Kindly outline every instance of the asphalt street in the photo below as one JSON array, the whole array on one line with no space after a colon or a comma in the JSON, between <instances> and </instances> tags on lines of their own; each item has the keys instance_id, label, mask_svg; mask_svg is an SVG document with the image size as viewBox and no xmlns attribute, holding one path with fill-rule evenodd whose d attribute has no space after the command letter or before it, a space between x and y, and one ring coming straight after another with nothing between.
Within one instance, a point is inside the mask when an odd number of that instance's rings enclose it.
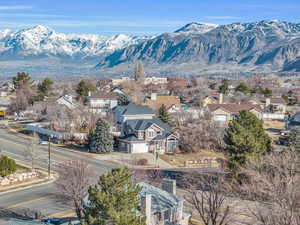
<instances>
[{"instance_id":1,"label":"asphalt street","mask_svg":"<svg viewBox=\"0 0 300 225\"><path fill-rule=\"evenodd\" d=\"M58 194L60 194L54 183L44 185L36 186L24 190L11 192L4 194L0 194L0 225L8 224L8 220L11 218L26 218L37 212L47 217L50 217L58 213L71 210ZM118 167L118 165L107 161L102 161L81 153L64 148L51 146L51 165L53 170L55 170L57 165L62 162L69 159L77 159L84 160L91 165L92 165L96 172L100 175L112 168ZM7 132L7 130L0 129L0 149L1 153L9 156L15 159L30 163L30 160L26 159L24 152L29 143L28 140L18 137ZM48 167L48 147L46 146L37 145L37 152L39 159L35 161L37 166L47 169Z\"/></svg>"}]
</instances>

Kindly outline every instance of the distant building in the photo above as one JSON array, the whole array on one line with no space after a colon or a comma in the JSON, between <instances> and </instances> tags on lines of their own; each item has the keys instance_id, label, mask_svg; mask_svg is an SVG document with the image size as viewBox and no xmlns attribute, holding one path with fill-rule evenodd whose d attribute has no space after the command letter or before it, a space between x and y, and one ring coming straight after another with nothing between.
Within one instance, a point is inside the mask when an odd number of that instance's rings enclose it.
<instances>
[{"instance_id":1,"label":"distant building","mask_svg":"<svg viewBox=\"0 0 300 225\"><path fill-rule=\"evenodd\" d=\"M134 79L129 77L120 77L122 78L112 79L112 85L114 86L118 86L126 82L130 82L135 80Z\"/></svg>"},{"instance_id":2,"label":"distant building","mask_svg":"<svg viewBox=\"0 0 300 225\"><path fill-rule=\"evenodd\" d=\"M167 109L168 109L173 106L177 106L178 108L181 104L180 103L180 98L177 96L159 96L155 93L152 93L150 98L146 98L145 102L145 106L146 105L155 110L157 110L163 105L165 105Z\"/></svg>"},{"instance_id":3,"label":"distant building","mask_svg":"<svg viewBox=\"0 0 300 225\"><path fill-rule=\"evenodd\" d=\"M228 122L238 115L240 111L245 110L251 112L256 115L258 119L263 119L263 111L260 105L248 104L208 104L207 106L210 113L211 113L213 121Z\"/></svg>"},{"instance_id":4,"label":"distant building","mask_svg":"<svg viewBox=\"0 0 300 225\"><path fill-rule=\"evenodd\" d=\"M87 98L87 103L86 103L89 108L89 111L94 113L98 113L102 115L100 116L107 116L107 113L111 110L118 105L118 96L116 93L110 92L111 93L105 92L96 92L92 94L89 93L89 95Z\"/></svg>"},{"instance_id":5,"label":"distant building","mask_svg":"<svg viewBox=\"0 0 300 225\"><path fill-rule=\"evenodd\" d=\"M77 107L79 106L75 103L74 104L73 97L70 95L66 95L59 97L56 101L56 103L63 105L65 105L68 109L72 110L76 108Z\"/></svg>"},{"instance_id":6,"label":"distant building","mask_svg":"<svg viewBox=\"0 0 300 225\"><path fill-rule=\"evenodd\" d=\"M167 84L168 82L168 78L164 77L146 77L144 80L144 84L146 85L151 84L156 85L160 85Z\"/></svg>"}]
</instances>

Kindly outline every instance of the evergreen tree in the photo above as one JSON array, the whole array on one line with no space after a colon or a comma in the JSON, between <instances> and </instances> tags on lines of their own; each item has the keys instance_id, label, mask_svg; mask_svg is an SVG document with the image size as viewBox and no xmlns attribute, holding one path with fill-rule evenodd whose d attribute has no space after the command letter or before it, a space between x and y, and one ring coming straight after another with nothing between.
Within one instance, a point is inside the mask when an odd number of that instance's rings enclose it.
<instances>
[{"instance_id":1,"label":"evergreen tree","mask_svg":"<svg viewBox=\"0 0 300 225\"><path fill-rule=\"evenodd\" d=\"M226 145L225 149L227 153L228 158L228 162L230 169L235 173L245 164L247 160L253 158L257 159L263 154L271 150L271 139L265 131L263 127L262 122L252 113L248 111L241 111L235 119L231 121L227 130L224 137L224 141Z\"/></svg>"},{"instance_id":2,"label":"evergreen tree","mask_svg":"<svg viewBox=\"0 0 300 225\"><path fill-rule=\"evenodd\" d=\"M22 86L25 85L29 85L27 86L32 87L33 85L33 81L32 81L30 76L29 73L23 72L18 72L16 77L15 75L12 79L14 87L14 89L18 89Z\"/></svg>"},{"instance_id":3,"label":"evergreen tree","mask_svg":"<svg viewBox=\"0 0 300 225\"><path fill-rule=\"evenodd\" d=\"M83 81L80 81L78 85L76 90L77 94L81 97L88 96L88 93L91 92L96 91L96 86L90 82L82 80Z\"/></svg>"},{"instance_id":4,"label":"evergreen tree","mask_svg":"<svg viewBox=\"0 0 300 225\"><path fill-rule=\"evenodd\" d=\"M17 168L17 166L15 160L12 159L6 156L2 155L1 157L0 155L0 176L6 176L11 174L15 172L16 172Z\"/></svg>"},{"instance_id":5,"label":"evergreen tree","mask_svg":"<svg viewBox=\"0 0 300 225\"><path fill-rule=\"evenodd\" d=\"M223 84L219 86L219 93L226 95L228 93L229 89L229 84L228 80L223 80L222 83Z\"/></svg>"},{"instance_id":6,"label":"evergreen tree","mask_svg":"<svg viewBox=\"0 0 300 225\"><path fill-rule=\"evenodd\" d=\"M158 118L159 118L164 122L169 124L170 122L170 120L168 112L166 106L163 104L159 109L158 114Z\"/></svg>"},{"instance_id":7,"label":"evergreen tree","mask_svg":"<svg viewBox=\"0 0 300 225\"><path fill-rule=\"evenodd\" d=\"M240 92L246 94L250 93L251 91L251 87L249 87L246 83L242 82L235 88L235 92Z\"/></svg>"},{"instance_id":8,"label":"evergreen tree","mask_svg":"<svg viewBox=\"0 0 300 225\"><path fill-rule=\"evenodd\" d=\"M89 137L88 138L88 144L90 152L97 153L108 153L113 151L113 136L110 130L110 126L105 120L101 119L99 119L96 124L96 127L94 131L90 133Z\"/></svg>"},{"instance_id":9,"label":"evergreen tree","mask_svg":"<svg viewBox=\"0 0 300 225\"><path fill-rule=\"evenodd\" d=\"M128 96L123 94L118 94L118 105L128 105L130 101L129 100Z\"/></svg>"},{"instance_id":10,"label":"evergreen tree","mask_svg":"<svg viewBox=\"0 0 300 225\"><path fill-rule=\"evenodd\" d=\"M45 78L41 84L40 84L38 88L40 93L43 93L44 95L48 95L48 92L51 87L53 84L54 83L52 79L50 78Z\"/></svg>"},{"instance_id":11,"label":"evergreen tree","mask_svg":"<svg viewBox=\"0 0 300 225\"><path fill-rule=\"evenodd\" d=\"M117 225L145 225L145 222L143 214L139 215L137 213L139 209L140 202L139 193L142 189L133 182L133 176L129 169L125 168L116 168L105 174L101 176L96 186L90 188L88 192L89 194L88 203L85 209L85 218L83 224L90 225L106 225L110 224Z\"/></svg>"}]
</instances>

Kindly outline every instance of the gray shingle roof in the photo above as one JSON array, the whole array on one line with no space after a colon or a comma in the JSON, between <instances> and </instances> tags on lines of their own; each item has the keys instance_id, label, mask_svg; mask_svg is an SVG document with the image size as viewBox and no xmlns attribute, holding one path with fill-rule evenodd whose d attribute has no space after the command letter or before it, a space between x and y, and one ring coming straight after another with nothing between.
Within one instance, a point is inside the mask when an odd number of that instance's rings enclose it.
<instances>
[{"instance_id":1,"label":"gray shingle roof","mask_svg":"<svg viewBox=\"0 0 300 225\"><path fill-rule=\"evenodd\" d=\"M123 136L118 139L122 140L129 141L135 142L133 141L139 142L140 141L144 142L146 140L140 139L138 139L134 134L130 134L132 135Z\"/></svg>"},{"instance_id":2,"label":"gray shingle roof","mask_svg":"<svg viewBox=\"0 0 300 225\"><path fill-rule=\"evenodd\" d=\"M167 132L171 132L171 128L170 126L159 119L158 118L154 118L152 119L148 119L134 120L130 120L126 121L126 124L133 128L133 129L138 130L145 130L151 126L151 125L155 124L160 127L164 129L166 133Z\"/></svg>"},{"instance_id":3,"label":"gray shingle roof","mask_svg":"<svg viewBox=\"0 0 300 225\"><path fill-rule=\"evenodd\" d=\"M127 104L129 105L123 106L118 106L114 109L120 111L124 115L129 115L146 114L155 114L155 113L150 107L146 106L142 106L131 103Z\"/></svg>"},{"instance_id":4,"label":"gray shingle roof","mask_svg":"<svg viewBox=\"0 0 300 225\"><path fill-rule=\"evenodd\" d=\"M184 200L183 199L182 197L176 196L159 188L153 186L149 184L142 182L138 183L138 185L142 187L142 191L141 191L139 196L144 197L148 194L150 194L152 198L152 206L151 204L152 209L152 213L163 211L170 208L175 208L179 207L179 203Z\"/></svg>"}]
</instances>

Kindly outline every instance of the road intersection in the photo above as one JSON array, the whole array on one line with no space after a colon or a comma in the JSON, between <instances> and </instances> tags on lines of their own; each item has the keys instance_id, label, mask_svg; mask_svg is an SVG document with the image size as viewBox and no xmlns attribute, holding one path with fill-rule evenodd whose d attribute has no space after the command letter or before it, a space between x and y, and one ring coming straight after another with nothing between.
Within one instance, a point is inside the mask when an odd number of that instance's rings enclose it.
<instances>
[{"instance_id":1,"label":"road intersection","mask_svg":"<svg viewBox=\"0 0 300 225\"><path fill-rule=\"evenodd\" d=\"M68 206L59 196L59 192L54 183L49 183L47 184L35 186L18 191L2 194L0 192L0 225L6 224L9 219L14 217L15 218L24 216L27 213L39 212L45 216L49 216L58 214L64 211L70 212L70 208ZM51 146L51 163L52 169L56 170L56 165L61 163L68 159L75 159L84 160L95 168L95 171L100 175L114 167L118 167L119 165L106 161L99 160L85 154L64 148ZM0 149L1 153L20 161L31 163L25 158L24 150L29 143L28 140L9 133L5 130L0 129ZM36 162L37 166L45 169L48 168L48 151L47 146L43 146L37 145L37 153L40 157Z\"/></svg>"}]
</instances>

